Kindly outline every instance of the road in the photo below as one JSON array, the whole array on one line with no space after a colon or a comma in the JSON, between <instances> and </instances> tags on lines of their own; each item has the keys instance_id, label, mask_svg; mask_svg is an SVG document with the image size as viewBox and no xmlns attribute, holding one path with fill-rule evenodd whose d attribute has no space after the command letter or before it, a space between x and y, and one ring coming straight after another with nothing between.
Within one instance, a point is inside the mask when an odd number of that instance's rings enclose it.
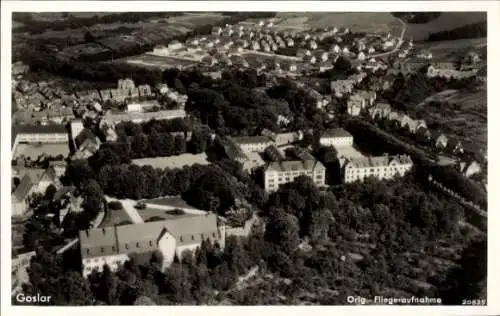
<instances>
[{"instance_id":1,"label":"road","mask_svg":"<svg viewBox=\"0 0 500 316\"><path fill-rule=\"evenodd\" d=\"M403 28L397 44L395 48L392 50L388 52L372 55L367 58L377 58L386 56L394 53L398 51L399 51L400 48L403 42L404 36L407 28L407 24L401 19L398 18L399 22L401 23Z\"/></svg>"}]
</instances>

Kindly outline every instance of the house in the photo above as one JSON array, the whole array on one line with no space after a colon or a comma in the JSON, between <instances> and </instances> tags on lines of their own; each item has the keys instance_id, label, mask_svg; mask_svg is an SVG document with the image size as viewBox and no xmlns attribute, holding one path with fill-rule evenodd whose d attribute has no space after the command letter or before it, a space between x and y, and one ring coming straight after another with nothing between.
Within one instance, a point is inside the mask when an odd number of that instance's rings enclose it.
<instances>
[{"instance_id":1,"label":"house","mask_svg":"<svg viewBox=\"0 0 500 316\"><path fill-rule=\"evenodd\" d=\"M448 139L446 135L440 132L436 131L434 132L432 132L431 140L432 140L436 148L443 150L443 149L447 148L448 144Z\"/></svg>"},{"instance_id":2,"label":"house","mask_svg":"<svg viewBox=\"0 0 500 316\"><path fill-rule=\"evenodd\" d=\"M286 39L286 43L287 47L294 47L295 43L293 39L293 38L290 37Z\"/></svg>"},{"instance_id":3,"label":"house","mask_svg":"<svg viewBox=\"0 0 500 316\"><path fill-rule=\"evenodd\" d=\"M127 104L127 112L143 112L143 108L141 104L137 103L129 103L131 104Z\"/></svg>"},{"instance_id":4,"label":"house","mask_svg":"<svg viewBox=\"0 0 500 316\"><path fill-rule=\"evenodd\" d=\"M461 154L465 151L464 150L463 146L460 140L454 137L448 139L448 142L446 147L446 151L453 154Z\"/></svg>"},{"instance_id":5,"label":"house","mask_svg":"<svg viewBox=\"0 0 500 316\"><path fill-rule=\"evenodd\" d=\"M260 50L260 45L257 41L253 41L251 45L251 49L255 51Z\"/></svg>"},{"instance_id":6,"label":"house","mask_svg":"<svg viewBox=\"0 0 500 316\"><path fill-rule=\"evenodd\" d=\"M301 141L303 138L303 133L300 131L296 132L278 133L271 136L272 140L273 139L276 146L280 146L288 144L291 144L295 142Z\"/></svg>"},{"instance_id":7,"label":"house","mask_svg":"<svg viewBox=\"0 0 500 316\"><path fill-rule=\"evenodd\" d=\"M433 56L431 52L426 50L422 50L422 51L418 53L417 57L420 58L429 60L433 58Z\"/></svg>"},{"instance_id":8,"label":"house","mask_svg":"<svg viewBox=\"0 0 500 316\"><path fill-rule=\"evenodd\" d=\"M62 160L51 160L53 161L49 161L49 167L54 169L56 177L61 178L65 173L67 165L66 161Z\"/></svg>"},{"instance_id":9,"label":"house","mask_svg":"<svg viewBox=\"0 0 500 316\"><path fill-rule=\"evenodd\" d=\"M358 53L357 58L358 60L362 60L362 61L366 59L366 56L362 51Z\"/></svg>"},{"instance_id":10,"label":"house","mask_svg":"<svg viewBox=\"0 0 500 316\"><path fill-rule=\"evenodd\" d=\"M375 91L361 90L360 89L357 93L357 95L358 95L365 100L367 106L372 106L374 103L376 99L377 95Z\"/></svg>"},{"instance_id":11,"label":"house","mask_svg":"<svg viewBox=\"0 0 500 316\"><path fill-rule=\"evenodd\" d=\"M28 210L29 202L28 198L34 193L44 194L47 188L51 185L59 186L59 183L54 168L42 169L22 168L14 173L14 177L20 179L19 183L12 193L12 216L23 216L26 212Z\"/></svg>"},{"instance_id":12,"label":"house","mask_svg":"<svg viewBox=\"0 0 500 316\"><path fill-rule=\"evenodd\" d=\"M378 117L379 118L384 118L388 117L391 112L391 108L389 104L385 103L377 103L376 105L369 109L369 113L372 118L375 119Z\"/></svg>"},{"instance_id":13,"label":"house","mask_svg":"<svg viewBox=\"0 0 500 316\"><path fill-rule=\"evenodd\" d=\"M406 155L400 155L394 156L382 155L384 156L373 157L351 158L346 159L343 167L344 173L344 183L351 183L359 180L362 181L367 177L372 176L378 178L379 180L390 179L397 175L403 176L405 174L412 168L413 163L410 157Z\"/></svg>"},{"instance_id":14,"label":"house","mask_svg":"<svg viewBox=\"0 0 500 316\"><path fill-rule=\"evenodd\" d=\"M315 43L317 42L313 40L311 41L310 41L308 45L309 49L314 50L316 50L318 47L317 43Z\"/></svg>"},{"instance_id":15,"label":"house","mask_svg":"<svg viewBox=\"0 0 500 316\"><path fill-rule=\"evenodd\" d=\"M326 169L322 163L316 160L311 160L306 160L282 161L276 162L272 162L267 165L264 171L264 184L265 190L269 192L276 191L281 184L293 182L296 177L303 175L305 175L313 179L316 185L321 186L325 186L325 175Z\"/></svg>"},{"instance_id":16,"label":"house","mask_svg":"<svg viewBox=\"0 0 500 316\"><path fill-rule=\"evenodd\" d=\"M329 56L328 52L322 50L315 52L316 61L317 60L321 62L325 62L328 61L329 57Z\"/></svg>"},{"instance_id":17,"label":"house","mask_svg":"<svg viewBox=\"0 0 500 316\"><path fill-rule=\"evenodd\" d=\"M269 137L265 136L243 136L239 137L233 137L232 139L235 143L239 145L241 149L245 152L260 152L264 151L265 148L272 144L272 140Z\"/></svg>"},{"instance_id":18,"label":"house","mask_svg":"<svg viewBox=\"0 0 500 316\"><path fill-rule=\"evenodd\" d=\"M297 70L297 64L291 61L285 60L283 60L280 65L281 69L285 70L283 71L296 72Z\"/></svg>"},{"instance_id":19,"label":"house","mask_svg":"<svg viewBox=\"0 0 500 316\"><path fill-rule=\"evenodd\" d=\"M317 65L320 72L324 72L334 68L334 67L333 63L326 61L325 62L321 62Z\"/></svg>"},{"instance_id":20,"label":"house","mask_svg":"<svg viewBox=\"0 0 500 316\"><path fill-rule=\"evenodd\" d=\"M347 104L347 113L352 116L359 116L362 108L363 108L362 104L358 101L360 100L349 100Z\"/></svg>"},{"instance_id":21,"label":"house","mask_svg":"<svg viewBox=\"0 0 500 316\"><path fill-rule=\"evenodd\" d=\"M458 168L460 172L464 174L466 177L470 177L481 172L481 168L480 164L476 161L474 160L470 160L472 161L463 161L458 164Z\"/></svg>"},{"instance_id":22,"label":"house","mask_svg":"<svg viewBox=\"0 0 500 316\"><path fill-rule=\"evenodd\" d=\"M330 83L330 87L332 91L337 97L341 97L345 94L353 93L352 92L356 81L349 79L345 80L341 80L333 81Z\"/></svg>"},{"instance_id":23,"label":"house","mask_svg":"<svg viewBox=\"0 0 500 316\"><path fill-rule=\"evenodd\" d=\"M346 45L342 50L342 54L347 55L351 54L350 53L350 51L348 47Z\"/></svg>"},{"instance_id":24,"label":"house","mask_svg":"<svg viewBox=\"0 0 500 316\"><path fill-rule=\"evenodd\" d=\"M319 142L321 146L352 146L353 144L353 137L350 133L343 129L338 128L340 129L335 129L324 132L320 137Z\"/></svg>"},{"instance_id":25,"label":"house","mask_svg":"<svg viewBox=\"0 0 500 316\"><path fill-rule=\"evenodd\" d=\"M315 64L316 62L316 57L314 56L306 55L305 57L304 55L303 62L306 63L311 64Z\"/></svg>"},{"instance_id":26,"label":"house","mask_svg":"<svg viewBox=\"0 0 500 316\"><path fill-rule=\"evenodd\" d=\"M341 51L340 46L337 44L333 45L332 46L330 49L330 52L332 52L336 54L339 54Z\"/></svg>"},{"instance_id":27,"label":"house","mask_svg":"<svg viewBox=\"0 0 500 316\"><path fill-rule=\"evenodd\" d=\"M115 271L129 259L131 254L137 254L137 260L149 261L153 253L157 251L162 254L161 270L165 269L176 259L181 260L186 250L194 252L201 244L206 239L218 244L223 248L225 243L225 226L218 226L216 214L196 216L183 216L168 220L93 229L79 231L79 239L82 263L82 273L85 278L95 270L102 272L104 265L108 265L111 271Z\"/></svg>"},{"instance_id":28,"label":"house","mask_svg":"<svg viewBox=\"0 0 500 316\"><path fill-rule=\"evenodd\" d=\"M36 256L36 252L34 251L29 252L21 253L14 257L12 257L11 264L11 272L12 296L22 291L23 284L29 282L29 273L28 268L30 267L31 259Z\"/></svg>"}]
</instances>

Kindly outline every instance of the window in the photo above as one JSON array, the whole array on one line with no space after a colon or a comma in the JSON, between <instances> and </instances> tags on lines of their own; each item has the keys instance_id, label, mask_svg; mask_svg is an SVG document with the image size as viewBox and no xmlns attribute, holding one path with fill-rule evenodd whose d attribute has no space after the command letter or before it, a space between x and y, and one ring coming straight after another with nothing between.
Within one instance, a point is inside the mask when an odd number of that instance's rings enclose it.
<instances>
[{"instance_id":1,"label":"window","mask_svg":"<svg viewBox=\"0 0 500 316\"><path fill-rule=\"evenodd\" d=\"M112 251L116 251L116 250L115 246L112 246Z\"/></svg>"},{"instance_id":2,"label":"window","mask_svg":"<svg viewBox=\"0 0 500 316\"><path fill-rule=\"evenodd\" d=\"M125 249L129 249L128 244L125 244Z\"/></svg>"},{"instance_id":3,"label":"window","mask_svg":"<svg viewBox=\"0 0 500 316\"><path fill-rule=\"evenodd\" d=\"M150 241L149 244L152 248L153 245L153 241Z\"/></svg>"},{"instance_id":4,"label":"window","mask_svg":"<svg viewBox=\"0 0 500 316\"><path fill-rule=\"evenodd\" d=\"M138 248L140 248L140 243L138 241L136 244L137 249Z\"/></svg>"},{"instance_id":5,"label":"window","mask_svg":"<svg viewBox=\"0 0 500 316\"><path fill-rule=\"evenodd\" d=\"M86 250L88 256L90 253L90 249L88 248Z\"/></svg>"},{"instance_id":6,"label":"window","mask_svg":"<svg viewBox=\"0 0 500 316\"><path fill-rule=\"evenodd\" d=\"M192 240L195 240L194 235L192 235Z\"/></svg>"},{"instance_id":7,"label":"window","mask_svg":"<svg viewBox=\"0 0 500 316\"><path fill-rule=\"evenodd\" d=\"M180 240L180 242L183 242L183 239L181 235Z\"/></svg>"},{"instance_id":8,"label":"window","mask_svg":"<svg viewBox=\"0 0 500 316\"><path fill-rule=\"evenodd\" d=\"M101 253L105 252L104 251L104 247L101 247Z\"/></svg>"},{"instance_id":9,"label":"window","mask_svg":"<svg viewBox=\"0 0 500 316\"><path fill-rule=\"evenodd\" d=\"M215 238L216 238L216 234L214 233L212 233L212 237Z\"/></svg>"}]
</instances>

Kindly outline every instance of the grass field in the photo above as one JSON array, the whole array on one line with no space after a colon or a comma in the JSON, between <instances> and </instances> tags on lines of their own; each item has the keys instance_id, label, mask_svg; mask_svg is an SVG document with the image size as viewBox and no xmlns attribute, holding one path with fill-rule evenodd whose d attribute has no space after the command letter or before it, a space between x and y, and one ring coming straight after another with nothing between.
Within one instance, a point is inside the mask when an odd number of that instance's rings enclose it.
<instances>
[{"instance_id":1,"label":"grass field","mask_svg":"<svg viewBox=\"0 0 500 316\"><path fill-rule=\"evenodd\" d=\"M322 12L300 13L288 13L284 12L277 15L285 20L277 24L277 25L301 27L305 29L311 28L336 27L346 27L355 32L390 32L393 34L400 34L402 27L401 23L389 13L381 12Z\"/></svg>"},{"instance_id":2,"label":"grass field","mask_svg":"<svg viewBox=\"0 0 500 316\"><path fill-rule=\"evenodd\" d=\"M106 216L100 226L103 227L115 226L116 225L122 224L127 221L132 222L131 218L128 216L127 212L122 209L118 210L113 210L109 208L107 213Z\"/></svg>"},{"instance_id":3,"label":"grass field","mask_svg":"<svg viewBox=\"0 0 500 316\"><path fill-rule=\"evenodd\" d=\"M148 54L142 54L144 55L134 56L116 60L113 62L121 63L123 62L141 66L155 68L163 69L172 68L178 66L188 67L196 64L198 62L189 60L170 57L156 56Z\"/></svg>"},{"instance_id":4,"label":"grass field","mask_svg":"<svg viewBox=\"0 0 500 316\"><path fill-rule=\"evenodd\" d=\"M190 153L176 156L147 158L137 159L132 160L132 163L141 166L149 165L155 168L181 168L184 166L188 166L196 164L208 165L207 157L205 153L202 153L197 155L189 154Z\"/></svg>"},{"instance_id":5,"label":"grass field","mask_svg":"<svg viewBox=\"0 0 500 316\"><path fill-rule=\"evenodd\" d=\"M408 28L405 35L406 40L412 38L416 41L422 40L426 40L429 34L437 32L450 30L459 27L484 21L486 21L486 13L478 12L443 12L438 18L425 24L408 24Z\"/></svg>"}]
</instances>

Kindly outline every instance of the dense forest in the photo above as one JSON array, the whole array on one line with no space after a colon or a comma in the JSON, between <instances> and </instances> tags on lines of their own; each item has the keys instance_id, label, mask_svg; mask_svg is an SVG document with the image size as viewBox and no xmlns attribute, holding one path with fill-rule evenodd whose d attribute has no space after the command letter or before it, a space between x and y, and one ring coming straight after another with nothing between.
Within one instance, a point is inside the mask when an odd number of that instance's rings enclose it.
<instances>
[{"instance_id":1,"label":"dense forest","mask_svg":"<svg viewBox=\"0 0 500 316\"><path fill-rule=\"evenodd\" d=\"M475 38L480 38L487 37L487 22L486 21L467 25L450 30L433 33L430 34L427 40L430 41L445 41L462 39Z\"/></svg>"}]
</instances>

